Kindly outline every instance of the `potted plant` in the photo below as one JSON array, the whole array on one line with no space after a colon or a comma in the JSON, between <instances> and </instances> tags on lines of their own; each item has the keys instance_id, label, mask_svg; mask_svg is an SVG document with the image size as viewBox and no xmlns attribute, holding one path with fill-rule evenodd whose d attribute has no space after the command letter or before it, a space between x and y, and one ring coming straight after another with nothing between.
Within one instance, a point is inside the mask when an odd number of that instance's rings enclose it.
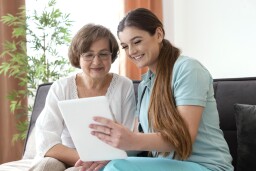
<instances>
[{"instance_id":1,"label":"potted plant","mask_svg":"<svg viewBox=\"0 0 256 171\"><path fill-rule=\"evenodd\" d=\"M27 116L31 113L33 104L29 103L25 106L21 104L22 99L27 98L31 101L33 101L35 95L35 91L40 83L52 82L68 74L74 70L69 65L68 59L59 53L64 50L62 49L67 47L70 42L70 27L72 22L69 18L69 14L62 13L56 6L56 0L50 0L41 12L36 10L26 15L26 10L24 6L20 7L20 12L15 15L8 14L2 17L1 22L13 28L12 33L13 41L6 41L3 46L4 50L0 55L0 57L10 56L10 60L1 64L0 65L0 74L4 74L16 78L19 82L19 86L27 88L19 90L13 90L8 96L10 103L10 110L13 112L19 111L17 115L18 117L23 116ZM28 126L28 119L17 124L17 128L19 133L13 136L13 140L25 139Z\"/></svg>"}]
</instances>

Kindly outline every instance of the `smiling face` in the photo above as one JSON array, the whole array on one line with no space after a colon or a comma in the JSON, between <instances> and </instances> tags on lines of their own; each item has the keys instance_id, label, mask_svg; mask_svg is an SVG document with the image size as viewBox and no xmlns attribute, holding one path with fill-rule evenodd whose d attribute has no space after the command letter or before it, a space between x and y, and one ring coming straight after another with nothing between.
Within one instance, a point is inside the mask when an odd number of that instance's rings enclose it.
<instances>
[{"instance_id":1,"label":"smiling face","mask_svg":"<svg viewBox=\"0 0 256 171\"><path fill-rule=\"evenodd\" d=\"M102 59L97 55L90 61L86 61L82 58L84 57L80 57L80 64L81 68L86 76L92 79L104 79L107 74L108 74L111 67L112 59L111 60L111 55L107 58ZM92 43L88 51L89 52L92 54L98 54L103 53L107 51L110 52L110 48L108 39L106 38L102 38Z\"/></svg>"},{"instance_id":2,"label":"smiling face","mask_svg":"<svg viewBox=\"0 0 256 171\"><path fill-rule=\"evenodd\" d=\"M160 52L161 44L161 43L163 39L163 34L162 29L158 28L156 30L155 34L151 35L147 32L143 30L139 29L135 27L127 27L122 30L124 31L119 32L119 37L121 44L122 47L125 51L127 56L136 64L138 68L146 67L147 66L150 70L154 72L156 71L157 61Z\"/></svg>"}]
</instances>

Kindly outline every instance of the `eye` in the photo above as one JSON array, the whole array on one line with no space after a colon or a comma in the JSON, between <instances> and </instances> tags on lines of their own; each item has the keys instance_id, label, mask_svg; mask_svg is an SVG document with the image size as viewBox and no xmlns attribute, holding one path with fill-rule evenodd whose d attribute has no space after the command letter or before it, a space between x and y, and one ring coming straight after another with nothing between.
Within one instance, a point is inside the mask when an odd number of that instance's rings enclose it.
<instances>
[{"instance_id":1,"label":"eye","mask_svg":"<svg viewBox=\"0 0 256 171\"><path fill-rule=\"evenodd\" d=\"M133 44L138 44L143 40L137 40L133 42L135 43Z\"/></svg>"},{"instance_id":2,"label":"eye","mask_svg":"<svg viewBox=\"0 0 256 171\"><path fill-rule=\"evenodd\" d=\"M94 55L89 53L87 53L83 55L85 58L93 58Z\"/></svg>"},{"instance_id":3,"label":"eye","mask_svg":"<svg viewBox=\"0 0 256 171\"><path fill-rule=\"evenodd\" d=\"M129 47L127 46L122 46L122 49L127 49Z\"/></svg>"},{"instance_id":4,"label":"eye","mask_svg":"<svg viewBox=\"0 0 256 171\"><path fill-rule=\"evenodd\" d=\"M109 55L109 53L101 53L100 52L99 57L108 57Z\"/></svg>"},{"instance_id":5,"label":"eye","mask_svg":"<svg viewBox=\"0 0 256 171\"><path fill-rule=\"evenodd\" d=\"M104 51L102 52L101 52L97 55L102 59L108 59L106 58L111 57L112 53L108 51Z\"/></svg>"}]
</instances>

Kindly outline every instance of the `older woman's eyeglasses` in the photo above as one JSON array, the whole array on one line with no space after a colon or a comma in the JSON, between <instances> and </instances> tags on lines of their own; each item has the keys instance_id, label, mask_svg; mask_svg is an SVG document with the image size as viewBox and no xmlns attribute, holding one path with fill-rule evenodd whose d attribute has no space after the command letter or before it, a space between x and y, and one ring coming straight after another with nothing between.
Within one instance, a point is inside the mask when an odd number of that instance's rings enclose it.
<instances>
[{"instance_id":1,"label":"older woman's eyeglasses","mask_svg":"<svg viewBox=\"0 0 256 171\"><path fill-rule=\"evenodd\" d=\"M91 61L97 56L102 60L107 60L110 56L111 58L112 53L108 51L100 51L102 52L98 52L97 54L92 53L92 52L83 53L79 56L85 61Z\"/></svg>"}]
</instances>

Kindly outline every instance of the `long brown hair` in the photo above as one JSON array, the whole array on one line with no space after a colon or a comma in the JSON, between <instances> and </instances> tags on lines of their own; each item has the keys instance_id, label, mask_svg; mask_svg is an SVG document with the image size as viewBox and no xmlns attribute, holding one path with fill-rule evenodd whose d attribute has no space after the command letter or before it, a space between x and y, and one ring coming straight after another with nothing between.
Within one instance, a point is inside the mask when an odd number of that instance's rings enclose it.
<instances>
[{"instance_id":1,"label":"long brown hair","mask_svg":"<svg viewBox=\"0 0 256 171\"><path fill-rule=\"evenodd\" d=\"M150 128L152 128L154 132L159 132L165 141L169 142L174 149L178 159L184 160L188 158L192 151L192 142L188 127L186 123L178 112L176 106L171 86L173 70L174 64L180 54L180 50L172 45L167 39L163 39L162 46L160 53L158 57L158 64L157 64L155 80L150 100L149 110L148 111ZM165 34L161 21L149 9L139 8L129 12L120 22L118 26L118 33L124 30L125 27L135 27L142 30L147 31L150 35L154 35L156 33L156 29L160 27L163 31L163 34ZM164 152L162 153L165 157L170 154L170 152Z\"/></svg>"}]
</instances>

